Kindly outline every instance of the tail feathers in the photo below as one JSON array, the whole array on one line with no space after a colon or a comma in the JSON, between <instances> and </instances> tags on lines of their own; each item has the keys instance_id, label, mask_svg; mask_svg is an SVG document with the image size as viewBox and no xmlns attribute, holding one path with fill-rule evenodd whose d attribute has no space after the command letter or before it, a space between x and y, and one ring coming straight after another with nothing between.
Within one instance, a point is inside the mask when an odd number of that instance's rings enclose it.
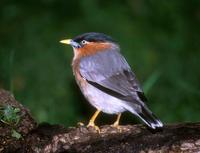
<instances>
[{"instance_id":1,"label":"tail feathers","mask_svg":"<svg viewBox=\"0 0 200 153\"><path fill-rule=\"evenodd\" d=\"M137 112L137 116L141 119L142 119L144 123L145 123L152 129L158 129L163 127L163 123L147 108L146 107L142 107L142 108L141 112Z\"/></svg>"}]
</instances>

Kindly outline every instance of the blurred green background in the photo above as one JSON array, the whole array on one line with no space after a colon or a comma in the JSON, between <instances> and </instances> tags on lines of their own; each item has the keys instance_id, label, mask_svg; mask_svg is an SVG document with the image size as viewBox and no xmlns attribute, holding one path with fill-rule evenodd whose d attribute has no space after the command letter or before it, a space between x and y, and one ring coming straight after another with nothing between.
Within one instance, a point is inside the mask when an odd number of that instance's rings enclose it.
<instances>
[{"instance_id":1,"label":"blurred green background","mask_svg":"<svg viewBox=\"0 0 200 153\"><path fill-rule=\"evenodd\" d=\"M121 46L123 54L137 75L149 100L148 106L164 123L168 123L188 121L199 121L200 111L200 4L200 0L181 0L167 1L163 0L155 1L151 0L147 1L143 0L49 0L1 0L0 5L0 87L11 91L15 96L17 100L21 102L30 109L32 114L40 122L46 122L63 124L67 126L74 126L79 121L87 122L95 110L84 98L81 94L75 82L71 68L71 62L73 55L72 48L59 43L59 39L70 38L83 33L92 31L105 33L112 36ZM102 124L111 123L116 116L104 115L99 116L97 123ZM122 118L124 124L137 122L131 114L126 113Z\"/></svg>"}]
</instances>

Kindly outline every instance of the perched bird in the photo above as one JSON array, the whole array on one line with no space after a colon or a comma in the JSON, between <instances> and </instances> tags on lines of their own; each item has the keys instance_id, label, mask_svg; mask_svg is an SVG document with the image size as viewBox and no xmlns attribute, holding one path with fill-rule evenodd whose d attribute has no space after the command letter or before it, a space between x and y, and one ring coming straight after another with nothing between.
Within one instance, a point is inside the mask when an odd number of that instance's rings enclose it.
<instances>
[{"instance_id":1,"label":"perched bird","mask_svg":"<svg viewBox=\"0 0 200 153\"><path fill-rule=\"evenodd\" d=\"M75 76L76 81L86 99L88 100L90 104L94 106L97 110L92 117L89 122L88 126L92 126L98 129L94 122L96 118L101 111L108 114L118 114L117 119L112 126L118 127L120 118L122 112L128 111L140 118L146 125L152 129L155 129L163 127L162 122L150 111L146 105L147 100L141 87L135 75L131 69L125 58L121 55L119 46L111 37L101 33L90 32L78 36L73 39L68 39L60 41L62 43L71 45L73 47L74 55L72 63L73 72Z\"/></svg>"}]
</instances>

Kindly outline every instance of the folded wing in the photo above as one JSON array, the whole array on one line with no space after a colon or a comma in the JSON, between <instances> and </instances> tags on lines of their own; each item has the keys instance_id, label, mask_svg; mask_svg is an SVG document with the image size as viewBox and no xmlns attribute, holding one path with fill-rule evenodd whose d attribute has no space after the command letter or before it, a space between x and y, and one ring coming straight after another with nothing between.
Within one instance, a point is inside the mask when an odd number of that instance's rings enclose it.
<instances>
[{"instance_id":1,"label":"folded wing","mask_svg":"<svg viewBox=\"0 0 200 153\"><path fill-rule=\"evenodd\" d=\"M80 64L80 72L81 76L87 80L90 84L103 91L115 97L123 100L129 102L137 104L143 105L142 101L146 101L146 99L135 75L131 70L130 66L128 64L125 59L120 53L120 52L115 49L116 50L106 50L95 54L90 56L87 56L81 59Z\"/></svg>"}]
</instances>

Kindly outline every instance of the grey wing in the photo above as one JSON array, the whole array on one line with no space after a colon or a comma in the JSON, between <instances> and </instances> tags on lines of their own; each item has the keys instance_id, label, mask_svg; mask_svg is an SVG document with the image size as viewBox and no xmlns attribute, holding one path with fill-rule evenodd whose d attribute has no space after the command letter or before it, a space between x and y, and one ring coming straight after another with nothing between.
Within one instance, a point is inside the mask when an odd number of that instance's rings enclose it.
<instances>
[{"instance_id":1,"label":"grey wing","mask_svg":"<svg viewBox=\"0 0 200 153\"><path fill-rule=\"evenodd\" d=\"M130 66L128 64L125 59L120 53L119 51L115 50L106 50L108 51L99 52L94 55L88 56L81 59L80 64L80 72L81 76L87 80L90 84L103 91L113 96L125 101L130 102L139 103L137 104L143 105L143 101L146 101L146 99L135 75L131 70Z\"/></svg>"}]
</instances>

